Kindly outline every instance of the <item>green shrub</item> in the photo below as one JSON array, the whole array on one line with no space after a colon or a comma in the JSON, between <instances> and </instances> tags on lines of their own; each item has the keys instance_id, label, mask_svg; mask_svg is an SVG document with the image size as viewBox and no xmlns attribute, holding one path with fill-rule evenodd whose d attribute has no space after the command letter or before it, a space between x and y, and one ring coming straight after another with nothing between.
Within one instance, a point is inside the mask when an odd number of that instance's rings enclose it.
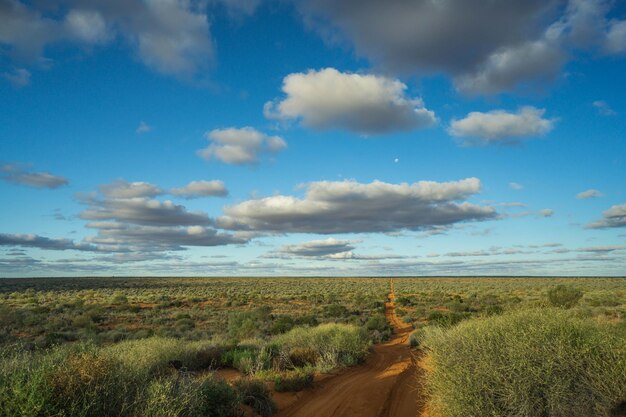
<instances>
[{"instance_id":1,"label":"green shrub","mask_svg":"<svg viewBox=\"0 0 626 417\"><path fill-rule=\"evenodd\" d=\"M539 309L514 312L498 316L467 321L449 329L426 327L423 345L428 355L429 369L426 380L433 413L442 417L473 416L504 416L531 417L540 416L567 417L610 416L611 410L626 398L626 343L614 327L602 326L594 322L572 317L561 309Z\"/></svg>"},{"instance_id":2,"label":"green shrub","mask_svg":"<svg viewBox=\"0 0 626 417\"><path fill-rule=\"evenodd\" d=\"M278 392L295 392L300 391L313 385L314 379L314 373L312 369L294 369L296 370L286 371L281 373L274 378L274 389Z\"/></svg>"},{"instance_id":3,"label":"green shrub","mask_svg":"<svg viewBox=\"0 0 626 417\"><path fill-rule=\"evenodd\" d=\"M314 366L319 358L319 354L317 350L313 347L302 348L296 347L289 351L289 359L291 363L294 367L303 367L309 365Z\"/></svg>"},{"instance_id":4,"label":"green shrub","mask_svg":"<svg viewBox=\"0 0 626 417\"><path fill-rule=\"evenodd\" d=\"M548 300L553 306L566 308L570 308L576 305L582 297L583 295L582 291L573 287L560 284L553 288L548 291Z\"/></svg>"},{"instance_id":5,"label":"green shrub","mask_svg":"<svg viewBox=\"0 0 626 417\"><path fill-rule=\"evenodd\" d=\"M436 326L449 327L453 326L467 318L471 315L469 313L465 313L446 311L440 311L436 310L431 312L430 312L427 318L429 323Z\"/></svg>"},{"instance_id":6,"label":"green shrub","mask_svg":"<svg viewBox=\"0 0 626 417\"><path fill-rule=\"evenodd\" d=\"M312 328L301 327L295 328L284 334L276 336L272 339L272 343L277 346L279 356L286 357L295 349L316 349L318 357L315 364L320 369L327 370L342 366L352 366L363 360L367 354L370 343L366 333L356 326L343 324L328 323Z\"/></svg>"},{"instance_id":7,"label":"green shrub","mask_svg":"<svg viewBox=\"0 0 626 417\"><path fill-rule=\"evenodd\" d=\"M271 394L269 390L262 381L250 378L242 378L235 382L234 386L242 403L251 407L258 416L265 417L271 417L276 410L276 406L272 399Z\"/></svg>"}]
</instances>

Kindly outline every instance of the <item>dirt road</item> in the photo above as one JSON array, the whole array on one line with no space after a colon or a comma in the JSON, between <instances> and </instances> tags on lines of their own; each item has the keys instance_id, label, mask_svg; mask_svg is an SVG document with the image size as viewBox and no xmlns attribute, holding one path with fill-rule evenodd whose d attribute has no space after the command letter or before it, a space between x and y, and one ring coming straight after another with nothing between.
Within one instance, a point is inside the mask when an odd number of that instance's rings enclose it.
<instances>
[{"instance_id":1,"label":"dirt road","mask_svg":"<svg viewBox=\"0 0 626 417\"><path fill-rule=\"evenodd\" d=\"M280 410L276 417L417 417L419 413L416 370L408 343L408 336L413 328L399 320L395 313L395 294L391 280L389 300L386 304L386 317L395 329L391 340L374 346L373 352L369 355L365 364L347 370L337 375L320 381L314 388L295 394L290 398L279 400Z\"/></svg>"}]
</instances>

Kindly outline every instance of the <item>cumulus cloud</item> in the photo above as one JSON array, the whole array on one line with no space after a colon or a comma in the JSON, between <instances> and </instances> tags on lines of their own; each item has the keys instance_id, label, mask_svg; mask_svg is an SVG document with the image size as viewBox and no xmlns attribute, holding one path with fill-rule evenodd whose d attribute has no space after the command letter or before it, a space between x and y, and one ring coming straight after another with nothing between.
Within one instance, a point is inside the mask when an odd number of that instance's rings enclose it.
<instances>
[{"instance_id":1,"label":"cumulus cloud","mask_svg":"<svg viewBox=\"0 0 626 417\"><path fill-rule=\"evenodd\" d=\"M142 134L147 133L153 130L153 127L141 120L138 126L135 131L136 131L137 134Z\"/></svg>"},{"instance_id":2,"label":"cumulus cloud","mask_svg":"<svg viewBox=\"0 0 626 417\"><path fill-rule=\"evenodd\" d=\"M539 211L539 215L543 217L552 217L554 214L554 210L545 208Z\"/></svg>"},{"instance_id":3,"label":"cumulus cloud","mask_svg":"<svg viewBox=\"0 0 626 417\"><path fill-rule=\"evenodd\" d=\"M98 44L108 41L111 35L107 27L107 24L102 14L94 10L86 10L74 9L69 11L65 17L63 24L67 34L78 41L90 44Z\"/></svg>"},{"instance_id":4,"label":"cumulus cloud","mask_svg":"<svg viewBox=\"0 0 626 417\"><path fill-rule=\"evenodd\" d=\"M411 184L393 184L377 181L367 184L350 181L333 182L325 181L308 183L304 198L280 195L250 200L224 208L224 215L217 219L217 225L226 229L283 232L331 233L390 232L405 230L422 230L440 226L449 226L458 222L490 220L498 216L492 207L482 206L462 201L480 191L480 179L469 178L452 182L440 182L423 181Z\"/></svg>"},{"instance_id":5,"label":"cumulus cloud","mask_svg":"<svg viewBox=\"0 0 626 417\"><path fill-rule=\"evenodd\" d=\"M528 106L519 109L517 113L513 113L502 110L495 110L488 112L471 112L465 118L458 120L453 120L448 130L450 134L463 139L463 145L476 146L494 144L507 144L516 143L523 139L545 135L553 129L556 119L547 119L543 117L545 110Z\"/></svg>"},{"instance_id":6,"label":"cumulus cloud","mask_svg":"<svg viewBox=\"0 0 626 417\"><path fill-rule=\"evenodd\" d=\"M603 194L598 190L594 189L590 189L585 191L584 191L577 194L576 197L578 199L585 199L598 198L603 196Z\"/></svg>"},{"instance_id":7,"label":"cumulus cloud","mask_svg":"<svg viewBox=\"0 0 626 417\"><path fill-rule=\"evenodd\" d=\"M137 260L158 253L181 250L191 246L213 246L246 243L251 238L244 233L226 233L213 228L214 220L205 213L188 211L186 207L168 200L161 201L153 197L168 193L187 198L192 198L209 195L224 195L227 191L221 181L193 181L183 187L167 191L153 184L145 182L128 182L124 180L118 180L110 184L101 185L98 189L100 194L94 193L78 196L80 202L87 206L80 214L80 218L88 221L87 228L97 231L96 235L89 236L84 240L85 244L95 245L98 252L111 253L133 253ZM119 261L131 259L125 256L115 258Z\"/></svg>"},{"instance_id":8,"label":"cumulus cloud","mask_svg":"<svg viewBox=\"0 0 626 417\"><path fill-rule=\"evenodd\" d=\"M170 189L170 194L188 199L213 196L223 197L228 195L228 191L222 181L217 180L209 181L202 180L200 181L192 181L184 187Z\"/></svg>"},{"instance_id":9,"label":"cumulus cloud","mask_svg":"<svg viewBox=\"0 0 626 417\"><path fill-rule=\"evenodd\" d=\"M0 233L0 246L14 246L35 248L51 250L69 250L92 251L98 250L95 246L88 244L75 243L75 242L69 239L55 239L33 234L8 234Z\"/></svg>"},{"instance_id":10,"label":"cumulus cloud","mask_svg":"<svg viewBox=\"0 0 626 417\"><path fill-rule=\"evenodd\" d=\"M26 86L30 84L31 80L31 72L23 68L16 68L11 71L3 72L2 76L8 81L16 88L21 88Z\"/></svg>"},{"instance_id":11,"label":"cumulus cloud","mask_svg":"<svg viewBox=\"0 0 626 417\"><path fill-rule=\"evenodd\" d=\"M123 198L121 199L144 197L153 197L162 194L163 192L158 186L145 182L128 182L120 178L112 183L99 186L100 192L107 197L114 198Z\"/></svg>"},{"instance_id":12,"label":"cumulus cloud","mask_svg":"<svg viewBox=\"0 0 626 417\"><path fill-rule=\"evenodd\" d=\"M21 185L37 188L42 188L55 189L69 184L69 181L64 177L55 175L45 172L28 172L25 168L15 164L5 164L0 169L0 178L6 181Z\"/></svg>"},{"instance_id":13,"label":"cumulus cloud","mask_svg":"<svg viewBox=\"0 0 626 417\"><path fill-rule=\"evenodd\" d=\"M587 225L587 228L597 229L606 228L626 227L626 204L622 204L620 205L614 205L607 210L603 212L603 218L600 220L591 223Z\"/></svg>"},{"instance_id":14,"label":"cumulus cloud","mask_svg":"<svg viewBox=\"0 0 626 417\"><path fill-rule=\"evenodd\" d=\"M43 3L24 4L16 0L6 0L0 7L0 44L8 45L13 56L33 61L43 56L46 47L61 42L83 46L95 46L110 43L117 38L121 38L135 50L138 57L146 65L161 73L181 77L191 77L206 67L213 55L213 46L204 4L185 0L116 0L105 2L92 1L62 0L54 2L60 13L49 18Z\"/></svg>"},{"instance_id":15,"label":"cumulus cloud","mask_svg":"<svg viewBox=\"0 0 626 417\"><path fill-rule=\"evenodd\" d=\"M626 25L624 20L609 19L614 3L601 0L516 0L501 2L474 0L429 1L379 0L321 0L315 1L295 0L307 24L315 29L331 43L346 41L354 45L357 54L365 57L391 71L416 74L443 73L452 76L457 89L466 93L490 94L514 90L529 83L543 82L554 79L566 62L576 56L576 51L600 50L610 54L626 52Z\"/></svg>"},{"instance_id":16,"label":"cumulus cloud","mask_svg":"<svg viewBox=\"0 0 626 417\"><path fill-rule=\"evenodd\" d=\"M352 246L354 242L350 240L340 240L332 238L321 240L316 240L290 245L282 246L279 250L280 253L297 256L308 257L318 257L341 254L352 251L356 247Z\"/></svg>"},{"instance_id":17,"label":"cumulus cloud","mask_svg":"<svg viewBox=\"0 0 626 417\"><path fill-rule=\"evenodd\" d=\"M615 20L610 23L604 46L605 51L610 54L622 54L626 52L626 20Z\"/></svg>"},{"instance_id":18,"label":"cumulus cloud","mask_svg":"<svg viewBox=\"0 0 626 417\"><path fill-rule=\"evenodd\" d=\"M196 152L198 155L207 160L216 159L228 164L242 165L258 163L260 155L264 153L275 154L287 147L286 141L278 136L269 136L250 127L245 127L241 128L236 128L216 129L206 133L205 137L211 142L207 147Z\"/></svg>"},{"instance_id":19,"label":"cumulus cloud","mask_svg":"<svg viewBox=\"0 0 626 417\"><path fill-rule=\"evenodd\" d=\"M211 223L211 219L205 213L199 212L188 212L184 206L176 204L169 200L162 201L138 197L133 198L114 198L101 200L97 199L92 200L89 204L89 208L81 212L80 217L87 220L112 220L142 225L165 226L176 226L207 225Z\"/></svg>"},{"instance_id":20,"label":"cumulus cloud","mask_svg":"<svg viewBox=\"0 0 626 417\"><path fill-rule=\"evenodd\" d=\"M614 111L606 101L601 100L597 100L592 103L593 107L595 107L598 113L599 114L603 116L614 116L618 113Z\"/></svg>"},{"instance_id":21,"label":"cumulus cloud","mask_svg":"<svg viewBox=\"0 0 626 417\"><path fill-rule=\"evenodd\" d=\"M550 81L555 77L566 60L567 56L563 50L553 42L541 38L541 40L529 42L495 51L474 71L454 77L454 84L459 91L469 94L495 94L499 92L515 90L522 83L531 81L535 83L540 83Z\"/></svg>"},{"instance_id":22,"label":"cumulus cloud","mask_svg":"<svg viewBox=\"0 0 626 417\"><path fill-rule=\"evenodd\" d=\"M311 70L306 73L294 73L284 77L282 90L287 96L282 99L266 103L264 110L266 117L276 119L300 119L303 125L317 129L344 129L363 134L381 134L396 131L406 131L430 126L436 123L435 113L424 107L423 101L419 98L413 98L406 95L407 86L400 81L382 76L340 72L333 68L328 68L317 71Z\"/></svg>"},{"instance_id":23,"label":"cumulus cloud","mask_svg":"<svg viewBox=\"0 0 626 417\"><path fill-rule=\"evenodd\" d=\"M88 224L88 227L98 229L98 235L85 239L91 243L100 245L104 248L125 248L137 252L154 252L179 250L187 246L215 246L245 243L247 240L229 234L220 232L210 227L196 225L187 227L165 226L148 226L119 223L96 222Z\"/></svg>"}]
</instances>

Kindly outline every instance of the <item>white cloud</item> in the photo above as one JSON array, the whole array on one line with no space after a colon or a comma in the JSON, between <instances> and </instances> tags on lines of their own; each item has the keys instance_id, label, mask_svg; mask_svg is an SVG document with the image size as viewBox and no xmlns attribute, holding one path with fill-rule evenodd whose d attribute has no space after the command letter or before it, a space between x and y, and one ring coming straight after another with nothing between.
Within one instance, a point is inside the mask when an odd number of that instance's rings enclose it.
<instances>
[{"instance_id":1,"label":"white cloud","mask_svg":"<svg viewBox=\"0 0 626 417\"><path fill-rule=\"evenodd\" d=\"M218 196L222 197L228 195L228 191L222 181L217 180L209 181L202 180L200 181L193 181L183 187L170 189L170 193L173 195L189 199L211 196Z\"/></svg>"},{"instance_id":2,"label":"white cloud","mask_svg":"<svg viewBox=\"0 0 626 417\"><path fill-rule=\"evenodd\" d=\"M614 205L604 212L603 213L603 219L590 223L586 228L598 229L603 228L626 227L626 204L619 205Z\"/></svg>"},{"instance_id":3,"label":"white cloud","mask_svg":"<svg viewBox=\"0 0 626 417\"><path fill-rule=\"evenodd\" d=\"M316 240L290 245L283 246L279 249L279 253L305 257L315 257L328 256L349 253L356 247L352 246L354 242L350 240L340 240L332 238L321 240Z\"/></svg>"},{"instance_id":4,"label":"white cloud","mask_svg":"<svg viewBox=\"0 0 626 417\"><path fill-rule=\"evenodd\" d=\"M31 80L31 72L23 68L16 68L11 71L2 73L2 76L8 81L16 88L21 88L26 86L30 84Z\"/></svg>"},{"instance_id":5,"label":"white cloud","mask_svg":"<svg viewBox=\"0 0 626 417\"><path fill-rule=\"evenodd\" d=\"M95 44L104 43L109 40L110 34L106 22L103 17L99 12L92 10L84 10L74 9L69 11L65 18L64 25L70 36L79 41L89 44Z\"/></svg>"},{"instance_id":6,"label":"white cloud","mask_svg":"<svg viewBox=\"0 0 626 417\"><path fill-rule=\"evenodd\" d=\"M4 164L0 170L0 179L17 184L37 188L42 188L55 189L69 184L69 181L64 177L55 175L45 172L29 172L17 164Z\"/></svg>"},{"instance_id":7,"label":"white cloud","mask_svg":"<svg viewBox=\"0 0 626 417\"><path fill-rule=\"evenodd\" d=\"M113 183L102 185L99 188L100 192L107 197L111 198L124 199L143 197L153 197L162 194L163 192L158 186L145 182L128 182L121 179L113 182Z\"/></svg>"},{"instance_id":8,"label":"white cloud","mask_svg":"<svg viewBox=\"0 0 626 417\"><path fill-rule=\"evenodd\" d=\"M213 55L213 43L209 31L209 24L205 11L205 4L184 0L133 0L100 2L64 0L59 3L61 12L53 18L44 16L49 14L42 3L24 4L16 0L7 0L0 10L0 43L11 46L11 56L35 61L42 56L46 46L61 42L78 45L83 47L110 43L117 38L121 38L131 45L142 62L160 73L185 78L192 77L207 67Z\"/></svg>"},{"instance_id":9,"label":"white cloud","mask_svg":"<svg viewBox=\"0 0 626 417\"><path fill-rule=\"evenodd\" d=\"M626 52L626 20L616 20L611 22L608 31L605 43L604 45L605 51L611 54L622 54Z\"/></svg>"},{"instance_id":10,"label":"white cloud","mask_svg":"<svg viewBox=\"0 0 626 417\"><path fill-rule=\"evenodd\" d=\"M279 136L268 136L250 127L243 128L236 128L216 129L209 132L204 136L211 142L209 146L198 151L198 155L207 160L216 159L228 164L242 165L247 164L254 164L258 162L260 154L265 153L275 154L287 147L287 143Z\"/></svg>"},{"instance_id":11,"label":"white cloud","mask_svg":"<svg viewBox=\"0 0 626 417\"><path fill-rule=\"evenodd\" d=\"M603 194L598 190L594 189L590 189L585 191L584 191L577 194L576 197L578 199L583 199L598 198L603 196Z\"/></svg>"},{"instance_id":12,"label":"white cloud","mask_svg":"<svg viewBox=\"0 0 626 417\"><path fill-rule=\"evenodd\" d=\"M408 97L406 93L407 86L398 80L374 75L364 75L353 73L342 73L333 68L327 68L317 71L311 70L306 73L294 73L284 77L282 91L287 95L284 99L266 103L264 109L265 117L279 119L300 119L305 126L320 129L344 129L364 134L381 134L396 131L406 131L431 126L437 122L434 112L426 109L421 99Z\"/></svg>"},{"instance_id":13,"label":"white cloud","mask_svg":"<svg viewBox=\"0 0 626 417\"><path fill-rule=\"evenodd\" d=\"M95 246L87 244L78 244L69 239L54 239L33 234L8 234L0 233L0 246L10 246L29 247L50 250L69 250L92 251L98 250Z\"/></svg>"},{"instance_id":14,"label":"white cloud","mask_svg":"<svg viewBox=\"0 0 626 417\"><path fill-rule=\"evenodd\" d=\"M453 120L448 131L453 136L464 138L463 145L471 145L508 144L518 142L522 139L544 135L553 129L556 120L543 118L545 110L528 106L520 109L516 114L502 110L496 110L485 113L479 112L471 112L465 118L458 120Z\"/></svg>"},{"instance_id":15,"label":"white cloud","mask_svg":"<svg viewBox=\"0 0 626 417\"><path fill-rule=\"evenodd\" d=\"M136 129L136 133L138 134L142 134L147 133L153 130L153 127L145 122L141 120L137 128Z\"/></svg>"},{"instance_id":16,"label":"white cloud","mask_svg":"<svg viewBox=\"0 0 626 417\"><path fill-rule=\"evenodd\" d=\"M558 73L566 59L566 55L560 47L553 43L543 39L537 41L529 42L499 50L490 55L476 71L463 74L454 78L454 84L459 91L470 94L495 94L499 92L515 90L521 84L530 80L534 82L551 81Z\"/></svg>"},{"instance_id":17,"label":"white cloud","mask_svg":"<svg viewBox=\"0 0 626 417\"><path fill-rule=\"evenodd\" d=\"M592 103L593 106L597 109L598 113L599 114L603 116L613 116L617 115L617 112L616 112L610 107L608 103L602 100L597 100Z\"/></svg>"},{"instance_id":18,"label":"white cloud","mask_svg":"<svg viewBox=\"0 0 626 417\"><path fill-rule=\"evenodd\" d=\"M205 213L199 212L188 212L184 206L176 204L169 200L161 201L138 197L133 198L115 198L100 200L92 200L90 204L90 208L81 212L80 217L89 220L111 220L141 225L166 226L178 226L209 225L212 221Z\"/></svg>"},{"instance_id":19,"label":"white cloud","mask_svg":"<svg viewBox=\"0 0 626 417\"><path fill-rule=\"evenodd\" d=\"M539 211L539 215L543 217L552 217L554 214L554 210L545 208Z\"/></svg>"},{"instance_id":20,"label":"white cloud","mask_svg":"<svg viewBox=\"0 0 626 417\"><path fill-rule=\"evenodd\" d=\"M296 0L306 24L315 29L332 45L346 41L354 45L355 53L368 58L386 70L407 74L444 74L451 76L458 91L473 94L491 94L517 90L555 79L568 61L581 55L579 51L594 52L601 50L610 54L626 53L626 20L608 20L620 3L601 0L511 0L504 2L478 0L416 1L396 0L318 0L314 1Z\"/></svg>"},{"instance_id":21,"label":"white cloud","mask_svg":"<svg viewBox=\"0 0 626 417\"><path fill-rule=\"evenodd\" d=\"M460 201L480 192L480 181L476 178L470 178L459 181L439 183L428 181L414 183L391 184L379 181L363 184L352 181L330 182L326 181L309 183L304 198L280 195L250 200L224 208L224 215L217 219L217 224L225 229L279 232L331 233L390 232L405 230L422 230L440 226L448 226L458 222L496 219L497 213L493 208Z\"/></svg>"},{"instance_id":22,"label":"white cloud","mask_svg":"<svg viewBox=\"0 0 626 417\"><path fill-rule=\"evenodd\" d=\"M514 182L510 182L509 185L511 189L516 190L520 190L524 188L525 187L521 184Z\"/></svg>"}]
</instances>

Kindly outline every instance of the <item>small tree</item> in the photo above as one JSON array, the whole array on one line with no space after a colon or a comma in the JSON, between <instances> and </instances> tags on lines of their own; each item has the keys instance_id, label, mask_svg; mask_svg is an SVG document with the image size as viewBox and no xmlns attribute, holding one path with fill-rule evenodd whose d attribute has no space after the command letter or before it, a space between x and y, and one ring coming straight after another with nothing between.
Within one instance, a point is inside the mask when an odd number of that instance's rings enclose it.
<instances>
[{"instance_id":1,"label":"small tree","mask_svg":"<svg viewBox=\"0 0 626 417\"><path fill-rule=\"evenodd\" d=\"M560 284L553 288L548 291L548 299L550 303L554 306L566 308L570 308L576 305L582 297L583 295L582 291L576 288Z\"/></svg>"}]
</instances>

